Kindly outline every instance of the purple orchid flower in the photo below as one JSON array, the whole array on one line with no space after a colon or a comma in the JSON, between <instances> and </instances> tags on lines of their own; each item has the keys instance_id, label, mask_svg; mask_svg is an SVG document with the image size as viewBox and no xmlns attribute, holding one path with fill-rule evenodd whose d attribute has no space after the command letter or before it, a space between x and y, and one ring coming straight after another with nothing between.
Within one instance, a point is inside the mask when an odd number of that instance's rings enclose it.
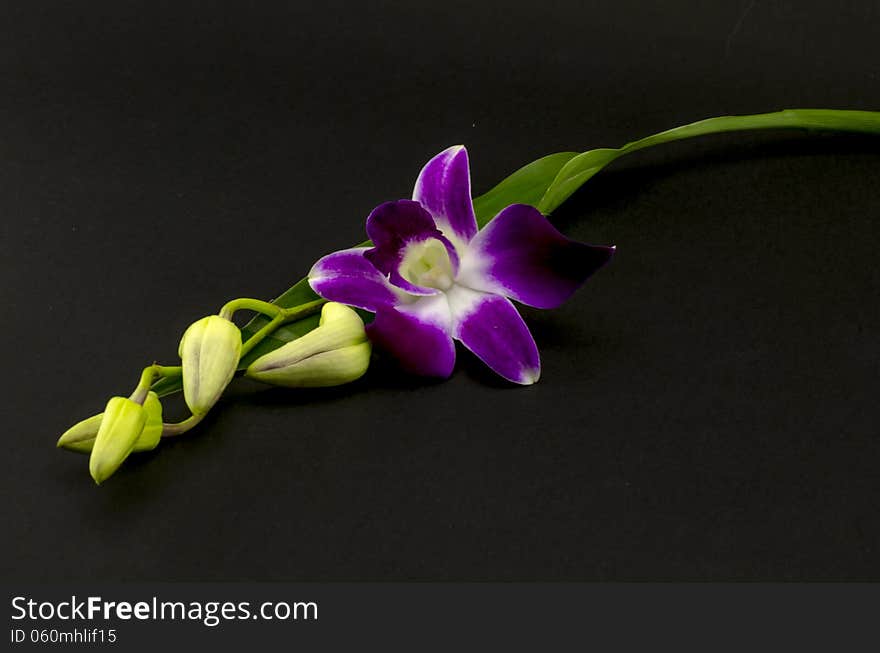
<instances>
[{"instance_id":1,"label":"purple orchid flower","mask_svg":"<svg viewBox=\"0 0 880 653\"><path fill-rule=\"evenodd\" d=\"M367 329L371 341L394 355L405 370L422 375L446 377L453 373L456 339L503 378L519 384L533 384L540 377L540 359L534 339L510 299L538 308L555 308L564 302L589 276L610 260L615 248L583 244L564 237L535 207L519 204L506 207L479 232L471 198L468 154L462 145L442 151L425 165L416 181L413 199L380 204L367 218L366 231L375 246L342 250L321 258L310 271L309 282L314 291L326 299L357 307L377 314Z\"/></svg>"}]
</instances>

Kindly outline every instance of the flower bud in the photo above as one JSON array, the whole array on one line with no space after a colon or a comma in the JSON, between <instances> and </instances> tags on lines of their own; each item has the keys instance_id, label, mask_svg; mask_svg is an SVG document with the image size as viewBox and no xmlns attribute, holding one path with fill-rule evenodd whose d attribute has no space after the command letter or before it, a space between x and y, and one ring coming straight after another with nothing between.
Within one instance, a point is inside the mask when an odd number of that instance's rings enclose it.
<instances>
[{"instance_id":1,"label":"flower bud","mask_svg":"<svg viewBox=\"0 0 880 653\"><path fill-rule=\"evenodd\" d=\"M66 431L57 442L57 447L80 453L91 453L93 445L103 418L103 412L93 416L79 422Z\"/></svg>"},{"instance_id":2,"label":"flower bud","mask_svg":"<svg viewBox=\"0 0 880 653\"><path fill-rule=\"evenodd\" d=\"M159 444L162 434L163 427L162 410L162 406L160 400L155 392L150 391L143 405L146 415L146 421L143 429L134 446L133 451L138 452L148 451L154 449Z\"/></svg>"},{"instance_id":3,"label":"flower bud","mask_svg":"<svg viewBox=\"0 0 880 653\"><path fill-rule=\"evenodd\" d=\"M89 462L89 470L95 482L99 484L114 473L131 452L137 440L143 431L147 420L147 413L142 405L124 397L112 397L107 404L94 443Z\"/></svg>"},{"instance_id":4,"label":"flower bud","mask_svg":"<svg viewBox=\"0 0 880 653\"><path fill-rule=\"evenodd\" d=\"M57 446L74 452L88 454L92 451L96 437L103 419L104 413L100 413L78 423L66 431L58 440ZM147 415L145 425L133 448L134 452L148 451L154 449L160 441L163 426L162 419L162 407L158 396L153 392L149 392L143 405Z\"/></svg>"},{"instance_id":5,"label":"flower bud","mask_svg":"<svg viewBox=\"0 0 880 653\"><path fill-rule=\"evenodd\" d=\"M369 366L371 346L366 336L363 321L354 310L344 305L330 302L323 306L318 328L257 359L247 368L246 376L262 382L288 387L323 387L339 385L353 381L362 376Z\"/></svg>"},{"instance_id":6,"label":"flower bud","mask_svg":"<svg viewBox=\"0 0 880 653\"><path fill-rule=\"evenodd\" d=\"M230 321L215 314L199 320L191 325L184 334L178 351L182 361L182 374L184 397L187 404L194 415L204 414L215 404L233 377L239 361L242 344L240 330Z\"/></svg>"}]
</instances>

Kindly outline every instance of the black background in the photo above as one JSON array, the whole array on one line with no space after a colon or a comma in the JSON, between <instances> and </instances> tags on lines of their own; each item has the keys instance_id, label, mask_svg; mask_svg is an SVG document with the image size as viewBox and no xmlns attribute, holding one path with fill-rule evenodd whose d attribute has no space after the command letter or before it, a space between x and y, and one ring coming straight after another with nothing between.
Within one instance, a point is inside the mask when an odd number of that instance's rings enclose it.
<instances>
[{"instance_id":1,"label":"black background","mask_svg":"<svg viewBox=\"0 0 880 653\"><path fill-rule=\"evenodd\" d=\"M559 311L524 311L542 352L543 379L522 390L499 382L464 351L453 379L435 384L398 376L380 364L353 386L317 392L266 390L239 382L205 423L186 437L134 458L100 489L93 486L84 457L53 449L56 437L73 422L100 411L110 394L127 394L148 362L174 363L179 336L188 324L235 296L273 297L302 276L318 256L362 240L365 214L381 201L406 197L423 162L452 143L468 145L477 194L528 161L554 151L610 146L703 117L795 107L880 108L876 3L607 1L587 3L240 3L3 3L0 7L0 204L3 331L2 577L13 580L377 580L880 579L880 446L877 402L880 139L868 136L769 132L713 137L637 154L594 178L552 218L565 233L588 242L618 244L617 258Z\"/></svg>"}]
</instances>

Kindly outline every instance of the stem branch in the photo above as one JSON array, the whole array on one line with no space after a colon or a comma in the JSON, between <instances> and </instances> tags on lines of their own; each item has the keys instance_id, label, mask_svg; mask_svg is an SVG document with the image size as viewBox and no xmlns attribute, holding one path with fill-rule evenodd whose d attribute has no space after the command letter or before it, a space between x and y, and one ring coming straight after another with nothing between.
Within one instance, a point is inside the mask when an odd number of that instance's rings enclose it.
<instances>
[{"instance_id":1,"label":"stem branch","mask_svg":"<svg viewBox=\"0 0 880 653\"><path fill-rule=\"evenodd\" d=\"M241 354L242 359L248 353L266 337L285 322L294 321L314 313L327 301L323 299L319 299L289 308L283 308L273 304L263 303L276 308L277 312L273 318L258 330L249 338L243 344Z\"/></svg>"},{"instance_id":2,"label":"stem branch","mask_svg":"<svg viewBox=\"0 0 880 653\"><path fill-rule=\"evenodd\" d=\"M219 316L230 321L235 312L245 309L250 310L274 317L281 313L284 309L272 303L250 298L238 298L228 302L220 309Z\"/></svg>"},{"instance_id":3,"label":"stem branch","mask_svg":"<svg viewBox=\"0 0 880 653\"><path fill-rule=\"evenodd\" d=\"M144 402L150 389L157 377L160 378L174 376L179 376L182 372L182 368L178 366L163 366L156 364L144 367L138 384L133 392L130 396L131 400L141 404Z\"/></svg>"},{"instance_id":4,"label":"stem branch","mask_svg":"<svg viewBox=\"0 0 880 653\"><path fill-rule=\"evenodd\" d=\"M178 423L163 423L162 437L172 437L184 434L202 421L207 413L196 415L192 415L188 418Z\"/></svg>"}]
</instances>

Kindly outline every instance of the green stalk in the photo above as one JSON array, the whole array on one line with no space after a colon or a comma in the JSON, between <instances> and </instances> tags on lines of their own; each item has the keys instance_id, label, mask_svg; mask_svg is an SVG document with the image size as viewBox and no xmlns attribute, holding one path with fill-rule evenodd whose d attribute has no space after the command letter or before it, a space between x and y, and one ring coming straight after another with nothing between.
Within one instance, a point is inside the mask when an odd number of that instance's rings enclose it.
<instances>
[{"instance_id":1,"label":"green stalk","mask_svg":"<svg viewBox=\"0 0 880 653\"><path fill-rule=\"evenodd\" d=\"M276 329L286 322L295 321L316 313L327 300L319 298L315 300L294 307L283 309L274 304L267 304L271 306L278 308L278 311L270 321L257 330L243 343L240 358L244 359L250 352Z\"/></svg>"}]
</instances>

